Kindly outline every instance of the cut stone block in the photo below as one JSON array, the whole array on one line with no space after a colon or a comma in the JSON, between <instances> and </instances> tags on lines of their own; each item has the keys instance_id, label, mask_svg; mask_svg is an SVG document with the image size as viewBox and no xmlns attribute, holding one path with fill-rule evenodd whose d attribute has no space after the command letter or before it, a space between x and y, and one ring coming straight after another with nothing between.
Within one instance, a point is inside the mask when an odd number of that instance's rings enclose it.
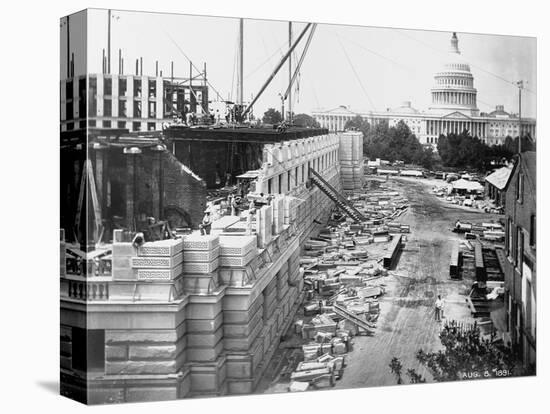
<instances>
[{"instance_id":1,"label":"cut stone block","mask_svg":"<svg viewBox=\"0 0 550 414\"><path fill-rule=\"evenodd\" d=\"M224 322L224 313L221 312L212 319L203 319L205 320L197 319L187 319L186 321L187 333L213 333L217 331L221 327Z\"/></svg>"},{"instance_id":2,"label":"cut stone block","mask_svg":"<svg viewBox=\"0 0 550 414\"><path fill-rule=\"evenodd\" d=\"M140 256L131 258L131 268L172 268L182 263L183 258L183 254L179 253L172 257L162 257Z\"/></svg>"},{"instance_id":3,"label":"cut stone block","mask_svg":"<svg viewBox=\"0 0 550 414\"><path fill-rule=\"evenodd\" d=\"M150 343L177 342L186 332L186 324L182 323L175 329L133 330L105 330L105 344L118 344L130 342L144 343L145 342Z\"/></svg>"},{"instance_id":4,"label":"cut stone block","mask_svg":"<svg viewBox=\"0 0 550 414\"><path fill-rule=\"evenodd\" d=\"M252 379L247 380L243 379L239 380L229 380L228 378L227 382L228 390L228 394L233 395L241 395L250 394L254 392L255 386L255 381Z\"/></svg>"},{"instance_id":5,"label":"cut stone block","mask_svg":"<svg viewBox=\"0 0 550 414\"><path fill-rule=\"evenodd\" d=\"M225 350L230 351L248 351L251 347L253 343L256 338L260 333L262 329L262 324L258 322L250 334L250 335L238 338L236 337L224 337L224 346Z\"/></svg>"},{"instance_id":6,"label":"cut stone block","mask_svg":"<svg viewBox=\"0 0 550 414\"><path fill-rule=\"evenodd\" d=\"M180 264L175 267L171 269L137 269L137 280L172 280L176 278L182 274L183 268L182 264Z\"/></svg>"},{"instance_id":7,"label":"cut stone block","mask_svg":"<svg viewBox=\"0 0 550 414\"><path fill-rule=\"evenodd\" d=\"M105 371L107 375L134 374L176 374L178 364L176 360L166 361L160 361L157 360L153 361L105 361Z\"/></svg>"},{"instance_id":8,"label":"cut stone block","mask_svg":"<svg viewBox=\"0 0 550 414\"><path fill-rule=\"evenodd\" d=\"M327 368L322 368L320 369L315 369L307 371L303 371L293 372L291 375L291 380L294 381L304 381L308 382L322 375L330 375L331 373L329 369Z\"/></svg>"},{"instance_id":9,"label":"cut stone block","mask_svg":"<svg viewBox=\"0 0 550 414\"><path fill-rule=\"evenodd\" d=\"M213 272L218 268L219 264L219 256L210 262L203 262L205 263L197 262L184 262L183 267L183 272L191 274L196 273L209 273Z\"/></svg>"},{"instance_id":10,"label":"cut stone block","mask_svg":"<svg viewBox=\"0 0 550 414\"><path fill-rule=\"evenodd\" d=\"M214 348L219 342L222 338L224 333L224 329L220 326L214 333L191 333L187 334L187 347L207 347Z\"/></svg>"},{"instance_id":11,"label":"cut stone block","mask_svg":"<svg viewBox=\"0 0 550 414\"><path fill-rule=\"evenodd\" d=\"M223 350L224 345L224 341L220 340L215 346L199 347L187 347L186 351L187 357L187 361L192 362L210 362L216 360Z\"/></svg>"},{"instance_id":12,"label":"cut stone block","mask_svg":"<svg viewBox=\"0 0 550 414\"><path fill-rule=\"evenodd\" d=\"M171 387L142 387L128 388L126 391L126 401L128 402L159 401L174 400L178 398L178 391L176 386Z\"/></svg>"},{"instance_id":13,"label":"cut stone block","mask_svg":"<svg viewBox=\"0 0 550 414\"><path fill-rule=\"evenodd\" d=\"M106 345L105 348L105 359L108 360L124 360L128 359L128 347L125 345Z\"/></svg>"},{"instance_id":14,"label":"cut stone block","mask_svg":"<svg viewBox=\"0 0 550 414\"><path fill-rule=\"evenodd\" d=\"M170 257L174 256L178 254L182 251L183 247L183 239L167 239L157 241L147 242L138 248L138 256L153 256Z\"/></svg>"},{"instance_id":15,"label":"cut stone block","mask_svg":"<svg viewBox=\"0 0 550 414\"><path fill-rule=\"evenodd\" d=\"M220 256L220 266L227 267L243 267L249 264L253 258L257 255L257 251L251 250L243 256Z\"/></svg>"},{"instance_id":16,"label":"cut stone block","mask_svg":"<svg viewBox=\"0 0 550 414\"><path fill-rule=\"evenodd\" d=\"M189 295L189 302L186 308L186 320L195 319L208 319L217 317L222 310L222 305L223 297L225 294L225 290L219 290L209 295Z\"/></svg>"},{"instance_id":17,"label":"cut stone block","mask_svg":"<svg viewBox=\"0 0 550 414\"><path fill-rule=\"evenodd\" d=\"M258 323L262 323L263 319L261 313L256 313L250 320L244 323L234 324L224 323L223 330L224 328L224 335L226 338L231 337L241 337L250 335L255 328Z\"/></svg>"},{"instance_id":18,"label":"cut stone block","mask_svg":"<svg viewBox=\"0 0 550 414\"><path fill-rule=\"evenodd\" d=\"M220 249L219 246L211 250L200 250L194 251L192 250L184 251L183 258L185 262L210 262L215 259L219 256Z\"/></svg>"},{"instance_id":19,"label":"cut stone block","mask_svg":"<svg viewBox=\"0 0 550 414\"><path fill-rule=\"evenodd\" d=\"M219 239L220 247L220 256L243 256L252 251L256 251L257 238L255 235L247 236L246 235L232 236L220 235Z\"/></svg>"},{"instance_id":20,"label":"cut stone block","mask_svg":"<svg viewBox=\"0 0 550 414\"><path fill-rule=\"evenodd\" d=\"M183 245L183 251L192 250L205 250L209 251L219 246L219 235L208 235L192 234L184 238Z\"/></svg>"},{"instance_id":21,"label":"cut stone block","mask_svg":"<svg viewBox=\"0 0 550 414\"><path fill-rule=\"evenodd\" d=\"M189 364L191 380L191 391L197 393L218 392L222 389L226 377L225 358L221 357L212 363L199 363L197 364L193 363Z\"/></svg>"},{"instance_id":22,"label":"cut stone block","mask_svg":"<svg viewBox=\"0 0 550 414\"><path fill-rule=\"evenodd\" d=\"M170 359L175 358L180 351L174 343L170 345L130 345L129 350L129 357L131 360L154 359Z\"/></svg>"}]
</instances>

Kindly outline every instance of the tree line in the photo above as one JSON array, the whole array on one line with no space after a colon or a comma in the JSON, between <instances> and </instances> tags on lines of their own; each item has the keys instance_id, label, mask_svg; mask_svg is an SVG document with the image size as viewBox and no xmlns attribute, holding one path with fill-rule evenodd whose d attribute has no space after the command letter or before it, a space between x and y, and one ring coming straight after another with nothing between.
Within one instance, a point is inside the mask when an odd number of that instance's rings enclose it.
<instances>
[{"instance_id":1,"label":"tree line","mask_svg":"<svg viewBox=\"0 0 550 414\"><path fill-rule=\"evenodd\" d=\"M439 135L436 154L430 145L422 145L404 121L400 121L394 126L389 126L387 122L383 121L372 126L365 120L359 114L345 124L345 129L354 129L362 132L364 136L364 155L371 159L381 158L393 162L399 160L405 163L420 165L427 169L441 168L474 169L484 171L494 165L510 160L518 150L518 138L506 137L504 144L493 146L487 145L477 137L472 135L466 130L458 134L453 133ZM530 136L524 136L522 140L522 151L535 151L535 145Z\"/></svg>"}]
</instances>

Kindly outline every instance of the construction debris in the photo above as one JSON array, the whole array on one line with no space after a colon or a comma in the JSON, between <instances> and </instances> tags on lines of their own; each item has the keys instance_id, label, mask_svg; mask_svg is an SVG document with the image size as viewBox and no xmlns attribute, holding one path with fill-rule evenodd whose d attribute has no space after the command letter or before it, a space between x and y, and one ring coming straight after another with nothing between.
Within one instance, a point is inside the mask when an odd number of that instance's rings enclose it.
<instances>
[{"instance_id":1,"label":"construction debris","mask_svg":"<svg viewBox=\"0 0 550 414\"><path fill-rule=\"evenodd\" d=\"M380 311L379 298L387 292L384 280L397 258L399 250L411 229L409 225L400 223L396 220L407 210L409 203L400 194L377 181L377 188L357 191L347 196L348 203L366 219L359 222L348 214L344 216L338 208L334 210L330 222L317 235L305 241L300 261L306 295L302 310L304 319L295 320L292 331L303 341L300 348L303 359L290 374L290 383L288 390L292 392L331 387L343 374L346 354L352 350L352 337L359 335L374 335Z\"/></svg>"}]
</instances>

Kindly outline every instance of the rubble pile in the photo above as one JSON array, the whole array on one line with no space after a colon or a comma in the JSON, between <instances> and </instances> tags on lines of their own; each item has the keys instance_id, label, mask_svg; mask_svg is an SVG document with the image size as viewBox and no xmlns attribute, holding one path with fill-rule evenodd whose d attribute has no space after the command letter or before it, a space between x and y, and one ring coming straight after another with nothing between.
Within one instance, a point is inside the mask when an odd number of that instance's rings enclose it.
<instances>
[{"instance_id":1,"label":"rubble pile","mask_svg":"<svg viewBox=\"0 0 550 414\"><path fill-rule=\"evenodd\" d=\"M300 261L306 295L303 310L303 318L295 321L293 334L300 338L303 359L290 374L289 392L302 391L330 387L343 375L347 353L352 350L352 337L359 335L374 335L380 311L379 297L385 294L384 278L388 275L388 269L384 267L385 259L395 242L399 243L404 233L410 233L410 226L395 221L410 205L399 193L381 185L375 190L357 192L347 198L368 220L358 223L335 213L329 223L318 235L305 241Z\"/></svg>"}]
</instances>

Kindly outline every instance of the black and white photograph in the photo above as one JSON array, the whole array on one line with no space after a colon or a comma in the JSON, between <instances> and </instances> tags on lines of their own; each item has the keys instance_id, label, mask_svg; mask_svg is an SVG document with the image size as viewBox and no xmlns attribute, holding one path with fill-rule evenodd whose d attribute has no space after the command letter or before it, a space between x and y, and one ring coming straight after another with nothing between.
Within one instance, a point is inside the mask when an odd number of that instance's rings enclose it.
<instances>
[{"instance_id":1,"label":"black and white photograph","mask_svg":"<svg viewBox=\"0 0 550 414\"><path fill-rule=\"evenodd\" d=\"M2 228L3 274L1 364L2 412L80 413L91 409L119 413L271 413L334 414L349 412L425 414L541 412L549 382L548 332L545 269L550 263L540 247L548 233L544 179L547 167L547 104L550 31L543 2L396 0L390 2L261 0L190 2L131 0L75 0L52 3L22 0L4 5L2 31Z\"/></svg>"},{"instance_id":2,"label":"black and white photograph","mask_svg":"<svg viewBox=\"0 0 550 414\"><path fill-rule=\"evenodd\" d=\"M90 405L253 394L267 394L529 376L536 375L537 324L536 213L537 82L535 38L531 37L203 16L104 9L88 9L60 18L60 394Z\"/></svg>"}]
</instances>

